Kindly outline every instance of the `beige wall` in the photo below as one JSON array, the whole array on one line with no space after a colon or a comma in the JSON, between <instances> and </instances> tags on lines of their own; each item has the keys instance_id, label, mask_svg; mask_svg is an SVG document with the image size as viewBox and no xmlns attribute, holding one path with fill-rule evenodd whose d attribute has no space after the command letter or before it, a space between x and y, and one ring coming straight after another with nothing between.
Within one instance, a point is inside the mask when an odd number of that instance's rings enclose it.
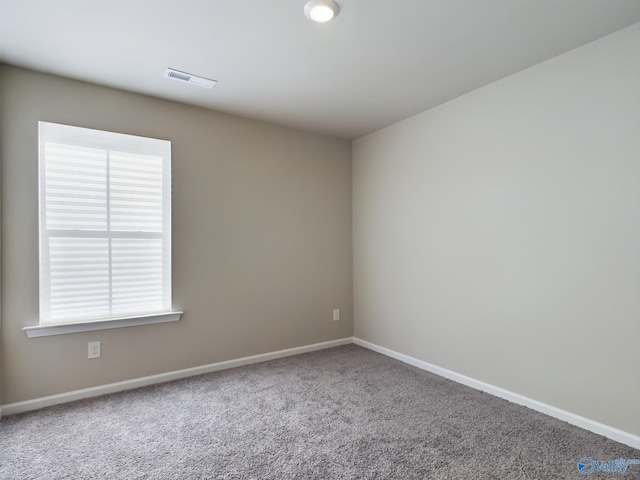
<instances>
[{"instance_id":1,"label":"beige wall","mask_svg":"<svg viewBox=\"0 0 640 480\"><path fill-rule=\"evenodd\" d=\"M1 194L2 166L3 162L2 157L2 135L0 134L0 419L2 416L2 404L3 406L2 397L3 370L2 366L2 292L1 288L2 284L1 274L2 266L2 202ZM2 110L3 112L3 98L0 93L0 132L2 131L3 120ZM0 64L0 82L2 82L2 67ZM1 93L1 86L0 91Z\"/></svg>"},{"instance_id":2,"label":"beige wall","mask_svg":"<svg viewBox=\"0 0 640 480\"><path fill-rule=\"evenodd\" d=\"M2 289L2 403L6 404L47 395L256 354L352 336L351 177L351 142L303 132L157 99L5 66L1 76L2 116ZM37 120L62 123L171 140L173 164L173 265L174 307L185 311L181 322L31 339L27 338L21 327L38 324ZM87 360L87 342L101 339L103 356L96 360ZM332 322L332 309L341 308L341 321Z\"/></svg>"},{"instance_id":3,"label":"beige wall","mask_svg":"<svg viewBox=\"0 0 640 480\"><path fill-rule=\"evenodd\" d=\"M355 335L359 338L635 434L640 432L640 27L636 25L355 141L353 154L354 278Z\"/></svg>"}]
</instances>

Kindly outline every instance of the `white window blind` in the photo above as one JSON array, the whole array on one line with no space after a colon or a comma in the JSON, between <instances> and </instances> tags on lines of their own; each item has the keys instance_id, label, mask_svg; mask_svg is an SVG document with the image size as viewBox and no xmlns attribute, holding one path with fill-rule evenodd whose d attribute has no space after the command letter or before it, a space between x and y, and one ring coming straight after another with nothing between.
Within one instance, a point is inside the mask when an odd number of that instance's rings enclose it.
<instances>
[{"instance_id":1,"label":"white window blind","mask_svg":"<svg viewBox=\"0 0 640 480\"><path fill-rule=\"evenodd\" d=\"M167 141L100 131L39 121L40 155L39 187L40 199L40 325L49 325L111 319L171 312L171 144Z\"/></svg>"}]
</instances>

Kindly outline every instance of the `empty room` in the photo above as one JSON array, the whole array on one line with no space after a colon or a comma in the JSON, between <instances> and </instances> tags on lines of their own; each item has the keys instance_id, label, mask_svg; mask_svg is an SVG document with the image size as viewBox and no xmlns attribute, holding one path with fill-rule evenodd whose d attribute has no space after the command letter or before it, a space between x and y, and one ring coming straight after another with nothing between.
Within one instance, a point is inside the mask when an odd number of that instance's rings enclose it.
<instances>
[{"instance_id":1,"label":"empty room","mask_svg":"<svg viewBox=\"0 0 640 480\"><path fill-rule=\"evenodd\" d=\"M640 478L640 0L0 0L0 479L519 479Z\"/></svg>"}]
</instances>

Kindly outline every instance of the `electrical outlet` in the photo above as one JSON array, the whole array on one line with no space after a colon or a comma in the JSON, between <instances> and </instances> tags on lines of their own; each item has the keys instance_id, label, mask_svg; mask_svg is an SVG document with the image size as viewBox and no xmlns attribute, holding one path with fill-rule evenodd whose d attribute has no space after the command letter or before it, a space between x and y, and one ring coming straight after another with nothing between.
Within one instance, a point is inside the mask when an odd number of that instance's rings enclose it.
<instances>
[{"instance_id":1,"label":"electrical outlet","mask_svg":"<svg viewBox=\"0 0 640 480\"><path fill-rule=\"evenodd\" d=\"M100 340L95 342L89 342L88 345L88 358L91 359L96 358L100 358L101 356L101 344Z\"/></svg>"},{"instance_id":2,"label":"electrical outlet","mask_svg":"<svg viewBox=\"0 0 640 480\"><path fill-rule=\"evenodd\" d=\"M340 319L340 310L338 309L334 309L333 312L333 321L339 321Z\"/></svg>"}]
</instances>

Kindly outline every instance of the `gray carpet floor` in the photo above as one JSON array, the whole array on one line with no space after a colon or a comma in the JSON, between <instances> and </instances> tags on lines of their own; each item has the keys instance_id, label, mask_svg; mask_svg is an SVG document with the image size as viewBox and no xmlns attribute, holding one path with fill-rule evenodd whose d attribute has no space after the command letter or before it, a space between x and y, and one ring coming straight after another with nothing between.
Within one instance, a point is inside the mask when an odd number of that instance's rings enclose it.
<instances>
[{"instance_id":1,"label":"gray carpet floor","mask_svg":"<svg viewBox=\"0 0 640 480\"><path fill-rule=\"evenodd\" d=\"M44 479L388 479L569 479L586 478L576 470L578 461L585 456L595 460L640 459L640 451L541 414L450 381L354 345L339 347L67 404L3 418L0 422L0 480ZM631 465L623 478L640 478L640 465ZM587 478L620 478L620 473L594 473Z\"/></svg>"}]
</instances>

